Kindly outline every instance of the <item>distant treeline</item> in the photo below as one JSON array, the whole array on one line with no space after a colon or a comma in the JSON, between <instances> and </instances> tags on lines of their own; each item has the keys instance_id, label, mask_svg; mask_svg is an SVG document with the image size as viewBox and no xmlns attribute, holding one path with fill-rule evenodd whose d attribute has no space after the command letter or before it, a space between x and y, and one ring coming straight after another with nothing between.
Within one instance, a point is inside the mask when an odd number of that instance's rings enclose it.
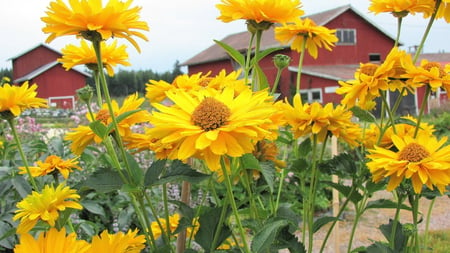
<instances>
[{"instance_id":1,"label":"distant treeline","mask_svg":"<svg viewBox=\"0 0 450 253\"><path fill-rule=\"evenodd\" d=\"M163 80L170 83L175 79L178 75L183 74L180 67L178 60L174 65L172 70L161 73L155 72L152 70L118 70L113 77L106 76L110 92L112 96L118 96L116 97L125 96L137 92L141 93L145 93L146 84L150 80ZM95 81L90 77L87 82L90 86L95 86Z\"/></svg>"},{"instance_id":2,"label":"distant treeline","mask_svg":"<svg viewBox=\"0 0 450 253\"><path fill-rule=\"evenodd\" d=\"M144 94L145 92L146 83L150 80L163 80L170 83L179 75L183 73L180 66L178 60L174 65L172 70L159 73L152 70L125 70L121 69L117 71L113 77L106 76L107 78L107 82L109 86L110 94L118 97L125 96L137 92ZM0 79L5 76L10 78L12 83L12 69L2 68L0 71ZM88 78L86 83L95 88L95 82L92 78Z\"/></svg>"}]
</instances>

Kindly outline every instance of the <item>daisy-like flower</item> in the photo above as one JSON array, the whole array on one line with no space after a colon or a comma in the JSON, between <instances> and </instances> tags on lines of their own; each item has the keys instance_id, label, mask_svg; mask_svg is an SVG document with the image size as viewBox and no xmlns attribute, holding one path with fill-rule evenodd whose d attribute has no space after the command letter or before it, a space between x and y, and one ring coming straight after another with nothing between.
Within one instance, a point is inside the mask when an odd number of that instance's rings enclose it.
<instances>
[{"instance_id":1,"label":"daisy-like flower","mask_svg":"<svg viewBox=\"0 0 450 253\"><path fill-rule=\"evenodd\" d=\"M303 10L300 9L301 5L300 0L279 0L275 1L271 0L221 0L221 3L216 5L220 12L218 19L224 22L229 22L241 19L258 23L265 22L269 24L278 23L284 23L292 21L298 18L304 14Z\"/></svg>"},{"instance_id":2,"label":"daisy-like flower","mask_svg":"<svg viewBox=\"0 0 450 253\"><path fill-rule=\"evenodd\" d=\"M407 68L407 73L403 75L406 78L412 79L410 81L418 86L425 85L429 85L432 91L436 91L438 88L442 87L448 91L450 91L450 75L447 71L448 68L450 68L450 65L446 66L442 66L439 62L430 62L426 59L423 59L418 67L412 66L408 69Z\"/></svg>"},{"instance_id":3,"label":"daisy-like flower","mask_svg":"<svg viewBox=\"0 0 450 253\"><path fill-rule=\"evenodd\" d=\"M38 253L86 253L90 246L86 241L82 240L77 240L77 236L74 232L66 236L66 231L64 227L59 231L55 228L51 228L49 231L40 233L36 240L32 235L28 234L22 234L20 238L20 244L15 245L14 252L17 253L31 253L29 252Z\"/></svg>"},{"instance_id":4,"label":"daisy-like flower","mask_svg":"<svg viewBox=\"0 0 450 253\"><path fill-rule=\"evenodd\" d=\"M375 14L382 13L392 13L396 17L403 17L409 14L415 15L417 13L422 13L426 16L430 16L434 11L435 1L433 0L371 0L371 4L368 9Z\"/></svg>"},{"instance_id":5,"label":"daisy-like flower","mask_svg":"<svg viewBox=\"0 0 450 253\"><path fill-rule=\"evenodd\" d=\"M318 142L323 142L327 135L331 134L353 146L359 145L358 142L361 138L361 130L358 124L351 122L352 113L341 106L334 107L330 102L323 107L320 103L315 102L311 104L301 104L300 96L297 92L293 99L293 105L286 103L284 104L283 109L286 121L293 131L295 139L303 136L316 135Z\"/></svg>"},{"instance_id":6,"label":"daisy-like flower","mask_svg":"<svg viewBox=\"0 0 450 253\"><path fill-rule=\"evenodd\" d=\"M214 89L219 91L226 87L233 87L239 94L239 92L248 88L243 79L239 79L240 71L234 71L228 74L227 74L225 70L221 70L218 75L211 77L209 72L206 74L198 73L191 75L184 74L176 77L172 83L168 83L162 80L158 81L150 80L146 87L146 98L148 98L151 103L157 103L162 101L167 98L166 92L170 91L179 90L193 92L208 89Z\"/></svg>"},{"instance_id":7,"label":"daisy-like flower","mask_svg":"<svg viewBox=\"0 0 450 253\"><path fill-rule=\"evenodd\" d=\"M324 48L331 52L334 43L338 42L338 39L335 34L335 30L331 30L323 26L317 26L314 21L308 18L303 19L298 19L293 23L285 24L279 27L275 27L275 39L284 44L288 44L292 41L291 49L301 53L303 49L303 45L305 42L305 48L311 56L315 59L318 57L318 48Z\"/></svg>"},{"instance_id":8,"label":"daisy-like flower","mask_svg":"<svg viewBox=\"0 0 450 253\"><path fill-rule=\"evenodd\" d=\"M448 23L450 23L450 0L442 0L437 12L436 18L444 18L444 20Z\"/></svg>"},{"instance_id":9,"label":"daisy-like flower","mask_svg":"<svg viewBox=\"0 0 450 253\"><path fill-rule=\"evenodd\" d=\"M133 231L129 230L127 233L119 232L115 234L109 234L107 230L105 230L99 235L93 237L92 239L91 246L87 253L138 253L142 251L145 247L145 239L144 235L137 235L138 231L137 229Z\"/></svg>"},{"instance_id":10,"label":"daisy-like flower","mask_svg":"<svg viewBox=\"0 0 450 253\"><path fill-rule=\"evenodd\" d=\"M123 137L132 134L131 127L136 124L147 122L150 118L150 113L145 110L140 110L140 106L142 105L145 100L144 98L138 98L138 94L136 93L125 98L121 107L118 104L115 100L111 101L115 117L134 111L139 110L127 116L118 123L118 134ZM71 131L66 134L65 139L66 140L72 141L70 148L73 153L77 155L80 155L88 145L94 142L97 143L101 143L102 141L101 137L96 135L89 126L80 125L80 126L71 129ZM107 127L112 121L109 111L105 103L98 112L93 115L94 119L87 114L88 121L99 121Z\"/></svg>"},{"instance_id":11,"label":"daisy-like flower","mask_svg":"<svg viewBox=\"0 0 450 253\"><path fill-rule=\"evenodd\" d=\"M36 90L38 85L34 84L30 86L29 85L28 81L23 84L19 86L11 85L7 83L0 87L0 117L16 117L20 115L24 110L34 108L47 108L47 100L40 98L36 97L37 93Z\"/></svg>"},{"instance_id":12,"label":"daisy-like flower","mask_svg":"<svg viewBox=\"0 0 450 253\"><path fill-rule=\"evenodd\" d=\"M169 228L171 233L174 233L178 227L181 217L178 213L169 216L169 224L166 223L167 220L164 218L159 218L158 220L161 225L163 229L162 230L157 221L153 221L151 224L151 230L155 238L156 239L160 237L161 237L162 233L165 233L166 229ZM186 228L186 236L189 237L193 236L198 231L199 227L198 219L194 219L193 221L193 225L189 227Z\"/></svg>"},{"instance_id":13,"label":"daisy-like flower","mask_svg":"<svg viewBox=\"0 0 450 253\"><path fill-rule=\"evenodd\" d=\"M46 12L47 16L40 18L47 25L41 30L50 36L45 40L48 43L60 36L72 35L81 36L89 40L106 40L112 37L119 38L125 38L140 52L140 48L133 38L135 36L147 41L146 36L138 30L146 31L150 30L146 22L139 20L141 7L131 7L132 0L123 1L117 0L109 0L107 4L103 5L101 0L71 0L68 5L61 0L57 0L51 2Z\"/></svg>"},{"instance_id":14,"label":"daisy-like flower","mask_svg":"<svg viewBox=\"0 0 450 253\"><path fill-rule=\"evenodd\" d=\"M409 123L401 123L395 124L395 132L392 126L388 127L385 132L378 145L379 146L388 149L393 146L392 136L394 135L405 136L409 136L413 137L416 131L417 119L411 116L403 116L402 119L410 121ZM433 125L429 125L429 124L425 122L421 122L419 127L418 132L423 135L433 136L435 130Z\"/></svg>"},{"instance_id":15,"label":"daisy-like flower","mask_svg":"<svg viewBox=\"0 0 450 253\"><path fill-rule=\"evenodd\" d=\"M249 88L236 95L233 88L225 88L213 96L206 96L201 93L194 95L183 91L167 93L168 97L174 104L173 106L166 106L159 104L153 105L160 112L154 112L150 123L154 126L153 137L161 140L161 144L173 144L173 156L180 160L185 160L191 157L195 157L205 160L209 168L213 171L217 171L220 167L220 157L225 154L234 158L253 151L255 143L271 134L273 123L270 118L275 112L275 108L267 91L253 93Z\"/></svg>"},{"instance_id":16,"label":"daisy-like flower","mask_svg":"<svg viewBox=\"0 0 450 253\"><path fill-rule=\"evenodd\" d=\"M90 69L96 70L98 65L97 66L97 61L96 54L91 43L90 46L85 40L81 40L80 46L70 44L61 50L63 55L63 56L57 60L62 63L64 68L68 70L78 65L86 65ZM106 69L109 76L113 76L114 72L113 67L115 67L119 64L125 66L129 66L131 65L128 59L128 54L126 51L126 45L117 46L117 40L115 40L110 44L101 41L101 53L103 65Z\"/></svg>"},{"instance_id":17,"label":"daisy-like flower","mask_svg":"<svg viewBox=\"0 0 450 253\"><path fill-rule=\"evenodd\" d=\"M59 211L63 211L67 208L82 209L82 206L77 202L80 197L76 192L77 191L60 183L55 189L53 186L45 185L43 190L39 192L34 191L29 195L17 204L18 211L16 209L13 220L20 220L20 223L17 228L17 233L22 234L26 233L34 227L39 220L41 220L47 223L52 227L54 227L55 223L59 216Z\"/></svg>"},{"instance_id":18,"label":"daisy-like flower","mask_svg":"<svg viewBox=\"0 0 450 253\"><path fill-rule=\"evenodd\" d=\"M40 161L37 161L37 166L29 167L32 176L37 177L47 175L52 173L57 170L66 180L70 173L75 169L81 170L81 167L78 166L77 158L67 159L69 160L64 160L58 156L54 155L51 155L46 158L44 162ZM27 172L25 167L19 167L19 174L26 174Z\"/></svg>"},{"instance_id":19,"label":"daisy-like flower","mask_svg":"<svg viewBox=\"0 0 450 253\"><path fill-rule=\"evenodd\" d=\"M445 187L450 184L450 146L444 146L447 139L446 137L438 141L436 137L425 134L418 134L417 139L407 135L403 136L393 135L392 140L396 151L375 146L375 148L370 150L367 156L370 160L367 165L372 175L374 182L378 182L385 178L389 178L389 182L387 186L387 190L391 191L398 187L404 179L410 179L415 193L420 193L424 184L430 189L437 187L441 194L445 191Z\"/></svg>"}]
</instances>

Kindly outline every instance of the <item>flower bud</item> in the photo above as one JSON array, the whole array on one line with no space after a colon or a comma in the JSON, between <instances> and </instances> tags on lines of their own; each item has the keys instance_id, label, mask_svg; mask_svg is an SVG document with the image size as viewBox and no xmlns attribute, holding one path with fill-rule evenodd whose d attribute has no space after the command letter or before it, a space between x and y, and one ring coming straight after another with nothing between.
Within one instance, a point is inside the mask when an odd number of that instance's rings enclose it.
<instances>
[{"instance_id":1,"label":"flower bud","mask_svg":"<svg viewBox=\"0 0 450 253\"><path fill-rule=\"evenodd\" d=\"M89 104L93 96L93 90L91 86L86 85L85 87L81 88L76 90L77 95L79 99L87 104Z\"/></svg>"},{"instance_id":2,"label":"flower bud","mask_svg":"<svg viewBox=\"0 0 450 253\"><path fill-rule=\"evenodd\" d=\"M274 65L279 69L281 70L289 66L291 59L288 55L278 54L276 54L273 58Z\"/></svg>"}]
</instances>

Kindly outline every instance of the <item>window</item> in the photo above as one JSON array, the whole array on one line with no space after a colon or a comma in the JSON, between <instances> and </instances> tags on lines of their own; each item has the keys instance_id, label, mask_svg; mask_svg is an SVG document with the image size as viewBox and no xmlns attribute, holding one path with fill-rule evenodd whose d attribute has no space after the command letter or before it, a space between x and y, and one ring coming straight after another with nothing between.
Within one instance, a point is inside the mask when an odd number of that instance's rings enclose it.
<instances>
[{"instance_id":1,"label":"window","mask_svg":"<svg viewBox=\"0 0 450 253\"><path fill-rule=\"evenodd\" d=\"M369 61L372 62L379 62L381 61L381 57L379 53L370 53L369 56Z\"/></svg>"},{"instance_id":2,"label":"window","mask_svg":"<svg viewBox=\"0 0 450 253\"><path fill-rule=\"evenodd\" d=\"M338 38L338 42L335 44L340 45L352 45L356 44L356 30L354 29L337 29L336 31L336 35Z\"/></svg>"},{"instance_id":3,"label":"window","mask_svg":"<svg viewBox=\"0 0 450 253\"><path fill-rule=\"evenodd\" d=\"M322 102L322 90L320 89L309 89L305 90L301 90L300 93L301 97L303 102L311 103L312 102Z\"/></svg>"}]
</instances>

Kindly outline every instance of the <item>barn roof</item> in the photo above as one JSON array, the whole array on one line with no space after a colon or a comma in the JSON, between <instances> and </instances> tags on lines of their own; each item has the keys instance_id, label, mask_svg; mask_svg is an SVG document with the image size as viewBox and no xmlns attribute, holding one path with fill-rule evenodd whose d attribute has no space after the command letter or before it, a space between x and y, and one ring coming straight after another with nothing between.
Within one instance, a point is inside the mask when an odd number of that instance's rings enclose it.
<instances>
[{"instance_id":1,"label":"barn roof","mask_svg":"<svg viewBox=\"0 0 450 253\"><path fill-rule=\"evenodd\" d=\"M13 79L13 83L21 83L32 79L40 75L46 71L62 63L55 61L54 61L40 67L33 71L29 73L14 80ZM73 70L79 73L88 77L92 77L91 76L89 73L76 69L78 68L73 68L70 70Z\"/></svg>"},{"instance_id":2,"label":"barn roof","mask_svg":"<svg viewBox=\"0 0 450 253\"><path fill-rule=\"evenodd\" d=\"M324 26L345 12L351 10L388 37L394 40L394 37L389 34L369 20L365 16L350 5L346 5L340 7L303 17L311 18L317 25ZM212 62L222 60L229 59L228 54L217 44L213 44L213 45L194 56L180 65L193 65ZM244 31L226 36L221 41L229 45L240 52L246 52L250 38L250 34L248 31ZM287 47L289 46L282 45L273 37L274 27L272 26L268 31L263 33L261 40L261 50L277 47Z\"/></svg>"},{"instance_id":3,"label":"barn roof","mask_svg":"<svg viewBox=\"0 0 450 253\"><path fill-rule=\"evenodd\" d=\"M44 47L60 55L63 55L59 51L54 49L47 45L42 43L39 44L33 47L26 50L27 51L22 52L15 56L8 59L9 60L14 60L21 57L22 56L26 54L39 47Z\"/></svg>"}]
</instances>

